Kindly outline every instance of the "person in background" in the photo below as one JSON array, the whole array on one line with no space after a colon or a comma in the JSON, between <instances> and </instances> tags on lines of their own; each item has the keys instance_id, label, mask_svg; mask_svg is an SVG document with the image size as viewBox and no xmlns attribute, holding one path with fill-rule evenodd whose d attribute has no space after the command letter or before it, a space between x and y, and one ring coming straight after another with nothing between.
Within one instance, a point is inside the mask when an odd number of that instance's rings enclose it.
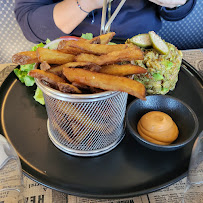
<instances>
[{"instance_id":1,"label":"person in background","mask_svg":"<svg viewBox=\"0 0 203 203\"><path fill-rule=\"evenodd\" d=\"M16 0L14 12L17 20L27 40L36 43L44 42L48 38L51 40L67 35L80 36L84 33L91 33L95 36L100 35L101 18L102 14L103 0L42 0ZM130 38L141 33L146 33L152 30L156 32L161 29L161 17L169 21L177 21L186 17L192 10L197 0L126 0L126 1L111 25L111 31L116 33L115 38L124 39ZM111 10L112 14L120 2L120 0L113 0L111 3L112 8Z\"/></svg>"}]
</instances>

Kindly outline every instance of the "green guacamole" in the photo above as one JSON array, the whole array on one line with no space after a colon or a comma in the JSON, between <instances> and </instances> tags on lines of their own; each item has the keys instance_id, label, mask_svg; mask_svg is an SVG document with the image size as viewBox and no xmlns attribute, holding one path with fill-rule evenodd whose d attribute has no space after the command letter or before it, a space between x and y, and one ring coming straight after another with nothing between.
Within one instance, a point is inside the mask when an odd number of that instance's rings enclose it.
<instances>
[{"instance_id":1,"label":"green guacamole","mask_svg":"<svg viewBox=\"0 0 203 203\"><path fill-rule=\"evenodd\" d=\"M142 49L144 53L144 60L140 60L134 61L134 64L138 65L147 69L149 71L145 74L139 74L134 76L134 79L144 84L147 94L165 94L174 89L178 80L178 75L180 68L182 60L182 52L178 50L175 46L169 43L166 43L169 49L169 50L168 54L164 55L159 54L156 50L152 49L146 49L142 48Z\"/></svg>"}]
</instances>

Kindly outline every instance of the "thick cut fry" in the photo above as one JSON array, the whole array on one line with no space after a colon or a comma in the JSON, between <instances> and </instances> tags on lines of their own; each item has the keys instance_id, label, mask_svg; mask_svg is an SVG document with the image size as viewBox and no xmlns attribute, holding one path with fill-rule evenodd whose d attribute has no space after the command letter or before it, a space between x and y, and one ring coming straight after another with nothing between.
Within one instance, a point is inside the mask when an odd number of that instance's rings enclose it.
<instances>
[{"instance_id":1,"label":"thick cut fry","mask_svg":"<svg viewBox=\"0 0 203 203\"><path fill-rule=\"evenodd\" d=\"M12 56L12 62L16 64L22 65L36 63L38 62L38 59L35 51L27 51L23 52L20 52Z\"/></svg>"},{"instance_id":2,"label":"thick cut fry","mask_svg":"<svg viewBox=\"0 0 203 203\"><path fill-rule=\"evenodd\" d=\"M76 55L83 53L84 53L86 52L82 50L77 48L71 47L70 48L69 44L71 40L69 41L65 40L61 40L63 41L60 41L58 45L57 50L64 53Z\"/></svg>"},{"instance_id":3,"label":"thick cut fry","mask_svg":"<svg viewBox=\"0 0 203 203\"><path fill-rule=\"evenodd\" d=\"M147 71L146 69L139 66L134 65L130 64L126 64L122 65L115 64L113 65L102 66L102 67L99 72L102 73L113 75L122 76L124 76L136 74L146 73Z\"/></svg>"},{"instance_id":4,"label":"thick cut fry","mask_svg":"<svg viewBox=\"0 0 203 203\"><path fill-rule=\"evenodd\" d=\"M99 65L108 65L113 64L118 62L136 60L143 60L144 56L142 51L136 47L129 47L129 48L119 51L112 52L106 55L97 56L92 54L81 54L75 57L75 61L81 62L84 61L98 64ZM107 45L110 46L112 45Z\"/></svg>"},{"instance_id":5,"label":"thick cut fry","mask_svg":"<svg viewBox=\"0 0 203 203\"><path fill-rule=\"evenodd\" d=\"M52 87L56 89L58 89L58 85L59 84L56 84L60 82L65 83L65 80L58 76L52 73L47 72L42 70L36 69L32 70L27 74L30 76L46 82L47 83Z\"/></svg>"},{"instance_id":6,"label":"thick cut fry","mask_svg":"<svg viewBox=\"0 0 203 203\"><path fill-rule=\"evenodd\" d=\"M76 55L80 54L81 53L89 53L84 50L78 48L72 47L71 47L68 45L72 42L69 41L75 41L73 40L66 41L68 40L63 40L59 42L57 49L62 52L65 53ZM77 41L83 41L84 43L95 44L108 44L112 39L115 34L115 32L111 32L109 33L95 37L94 38L90 40L86 40L82 38Z\"/></svg>"},{"instance_id":7,"label":"thick cut fry","mask_svg":"<svg viewBox=\"0 0 203 203\"><path fill-rule=\"evenodd\" d=\"M40 65L40 69L46 71L50 69L52 67L45 61L43 61Z\"/></svg>"},{"instance_id":8,"label":"thick cut fry","mask_svg":"<svg viewBox=\"0 0 203 203\"><path fill-rule=\"evenodd\" d=\"M66 83L58 82L58 86L60 91L66 93L82 93L78 88L73 85Z\"/></svg>"},{"instance_id":9,"label":"thick cut fry","mask_svg":"<svg viewBox=\"0 0 203 203\"><path fill-rule=\"evenodd\" d=\"M73 85L79 89L84 90L89 90L89 86L76 82L73 82L72 85Z\"/></svg>"},{"instance_id":10,"label":"thick cut fry","mask_svg":"<svg viewBox=\"0 0 203 203\"><path fill-rule=\"evenodd\" d=\"M81 83L75 82L73 82L72 85L73 85L79 89L80 89L84 92L83 93L89 94L90 93L99 93L104 91L104 90L97 88L88 86Z\"/></svg>"},{"instance_id":11,"label":"thick cut fry","mask_svg":"<svg viewBox=\"0 0 203 203\"><path fill-rule=\"evenodd\" d=\"M62 74L63 69L64 67L73 68L79 68L77 67L92 71L98 72L101 68L102 67L94 63L86 62L69 62L71 63L62 64L64 65L54 67L48 70L50 72L59 76L63 75Z\"/></svg>"},{"instance_id":12,"label":"thick cut fry","mask_svg":"<svg viewBox=\"0 0 203 203\"><path fill-rule=\"evenodd\" d=\"M64 63L63 67L76 68L81 68L92 71L98 72L101 68L102 67L94 63L86 62L70 62L65 64Z\"/></svg>"},{"instance_id":13,"label":"thick cut fry","mask_svg":"<svg viewBox=\"0 0 203 203\"><path fill-rule=\"evenodd\" d=\"M94 44L100 44L101 42L100 38L98 37L96 37L90 40L86 40L89 42L87 43Z\"/></svg>"},{"instance_id":14,"label":"thick cut fry","mask_svg":"<svg viewBox=\"0 0 203 203\"><path fill-rule=\"evenodd\" d=\"M127 48L132 45L124 44L109 45L103 44L91 44L87 43L84 41L69 41L69 46L71 47L78 48L82 50L84 50L84 52L91 54L100 55L104 55L115 51L119 51Z\"/></svg>"},{"instance_id":15,"label":"thick cut fry","mask_svg":"<svg viewBox=\"0 0 203 203\"><path fill-rule=\"evenodd\" d=\"M71 47L69 45L71 41L76 41L74 40L63 40L59 42L57 49L58 50L61 52L69 54L77 55L81 53L85 53L86 52L82 50L77 48ZM86 40L86 39L81 38L77 41L83 41L87 43L90 43L90 40Z\"/></svg>"},{"instance_id":16,"label":"thick cut fry","mask_svg":"<svg viewBox=\"0 0 203 203\"><path fill-rule=\"evenodd\" d=\"M103 92L104 90L97 88L93 87L89 87L89 90L92 94L97 93Z\"/></svg>"},{"instance_id":17,"label":"thick cut fry","mask_svg":"<svg viewBox=\"0 0 203 203\"><path fill-rule=\"evenodd\" d=\"M120 91L125 92L139 98L143 100L145 100L145 89L144 85L134 80L128 78L116 76L93 72L87 70L70 68L63 68L63 73L70 82L77 82L90 86L98 88L105 90Z\"/></svg>"},{"instance_id":18,"label":"thick cut fry","mask_svg":"<svg viewBox=\"0 0 203 203\"><path fill-rule=\"evenodd\" d=\"M49 64L63 64L73 61L75 56L70 54L63 53L59 51L55 50L52 50L44 48L39 47L36 52L37 54L38 60L41 62L45 61Z\"/></svg>"},{"instance_id":19,"label":"thick cut fry","mask_svg":"<svg viewBox=\"0 0 203 203\"><path fill-rule=\"evenodd\" d=\"M115 35L115 32L111 32L106 34L105 34L92 38L94 39L89 40L89 43L92 44L108 44L112 39Z\"/></svg>"},{"instance_id":20,"label":"thick cut fry","mask_svg":"<svg viewBox=\"0 0 203 203\"><path fill-rule=\"evenodd\" d=\"M48 72L52 73L59 76L60 78L62 75L63 67L64 67L62 64L61 66L57 66L49 69Z\"/></svg>"}]
</instances>

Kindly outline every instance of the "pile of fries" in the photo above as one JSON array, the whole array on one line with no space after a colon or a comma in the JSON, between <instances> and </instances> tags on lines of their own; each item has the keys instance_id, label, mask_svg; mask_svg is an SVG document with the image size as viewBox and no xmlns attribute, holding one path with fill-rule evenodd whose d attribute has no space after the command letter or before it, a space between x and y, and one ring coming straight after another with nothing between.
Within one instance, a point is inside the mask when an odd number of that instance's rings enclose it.
<instances>
[{"instance_id":1,"label":"pile of fries","mask_svg":"<svg viewBox=\"0 0 203 203\"><path fill-rule=\"evenodd\" d=\"M36 51L26 51L15 54L12 58L13 63L21 65L35 63L39 64L39 69L30 70L29 75L40 80L44 84L65 93L79 94L96 93L106 90L126 92L145 101L145 89L144 85L130 78L131 75L145 73L148 71L140 66L132 65L130 62L134 60L143 60L143 52L136 45L128 44L120 44L110 45L108 44L116 33L112 32L110 33L98 36L90 40L86 40L81 38L78 41L74 40L63 40L59 42L57 50L53 50L39 47Z\"/></svg>"}]
</instances>

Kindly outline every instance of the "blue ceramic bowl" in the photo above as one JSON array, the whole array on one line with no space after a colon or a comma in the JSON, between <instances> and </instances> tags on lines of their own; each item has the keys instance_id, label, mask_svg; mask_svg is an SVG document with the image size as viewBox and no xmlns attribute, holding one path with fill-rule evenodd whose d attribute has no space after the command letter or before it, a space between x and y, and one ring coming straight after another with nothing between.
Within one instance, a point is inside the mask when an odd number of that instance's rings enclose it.
<instances>
[{"instance_id":1,"label":"blue ceramic bowl","mask_svg":"<svg viewBox=\"0 0 203 203\"><path fill-rule=\"evenodd\" d=\"M147 100L145 101L137 99L130 103L127 109L126 116L126 125L127 129L132 136L141 144L151 149L159 151L169 151L176 150L184 146L192 140L195 136L198 130L199 125L197 117L194 111L186 104L178 99L171 96L161 95L151 95L146 97ZM137 126L138 122L143 115L151 111L159 111L163 112L167 114L171 117L178 127L179 131L178 138L174 142L169 145L160 145L152 143L146 140L140 136L137 130Z\"/></svg>"}]
</instances>

